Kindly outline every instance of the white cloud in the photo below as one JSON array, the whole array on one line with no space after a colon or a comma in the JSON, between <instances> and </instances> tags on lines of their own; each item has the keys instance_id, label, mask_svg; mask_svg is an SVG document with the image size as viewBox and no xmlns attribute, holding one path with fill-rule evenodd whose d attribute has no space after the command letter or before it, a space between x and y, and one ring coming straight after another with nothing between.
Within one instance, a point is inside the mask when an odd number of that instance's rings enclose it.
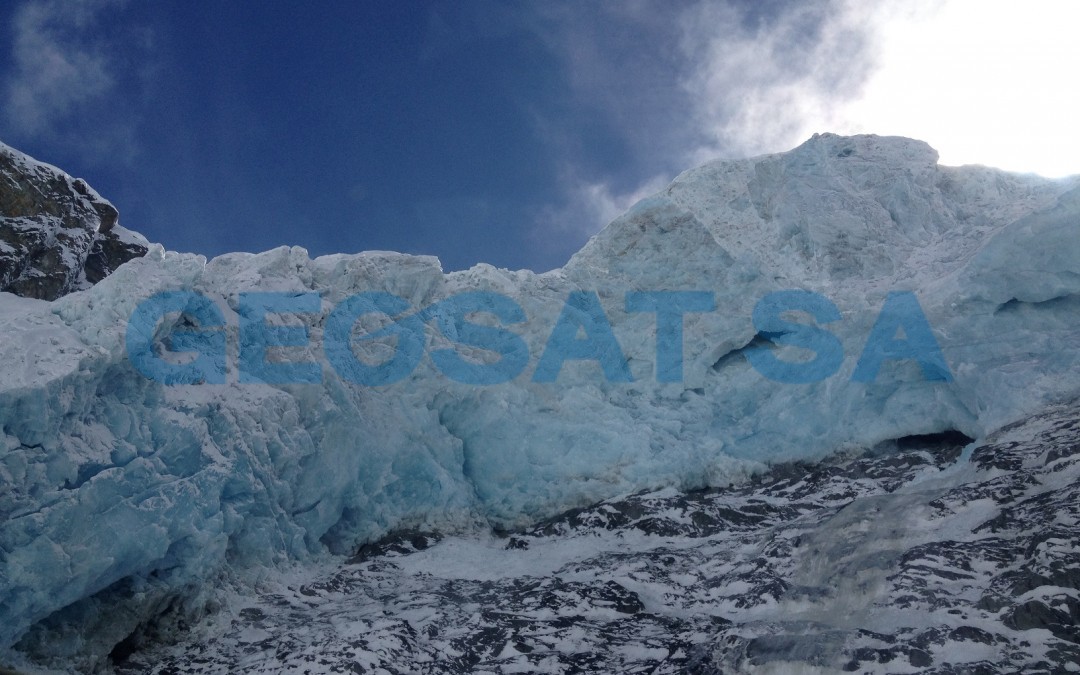
<instances>
[{"instance_id":1,"label":"white cloud","mask_svg":"<svg viewBox=\"0 0 1080 675\"><path fill-rule=\"evenodd\" d=\"M564 171L565 204L542 213L538 226L559 232L559 223L576 223L576 232L594 232L682 170L715 158L742 157L788 150L818 132L902 135L925 140L939 151L944 164L978 163L1053 176L1080 173L1080 138L1074 118L1080 107L1080 88L1073 83L1080 70L1079 3L1074 0L911 0L901 3L873 3L860 0L810 0L806 2L741 4L727 0L696 0L672 10L670 4L639 0L628 5L606 4L594 12L564 11L570 18L555 23L547 43L564 58L572 83L637 149L640 175L650 176L633 189L617 190L610 179L570 168ZM656 85L662 77L675 78L683 97ZM626 45L640 45L641 55L627 54ZM673 39L682 57L672 57Z\"/></svg>"},{"instance_id":2,"label":"white cloud","mask_svg":"<svg viewBox=\"0 0 1080 675\"><path fill-rule=\"evenodd\" d=\"M914 0L903 3L869 3L856 0L793 4L750 30L741 27L743 15L729 4L704 0L684 15L684 49L693 62L682 77L692 100L692 121L708 140L687 150L688 165L719 156L743 156L787 150L818 131L909 136L927 141L939 151L945 164L979 163L1017 171L1029 171L1055 176L1080 172L1080 133L1076 133L1075 111L1080 109L1080 89L1073 84L1080 67L1080 44L1075 34L1080 21L1080 4L1072 0L1032 0L1021 4L1007 0Z\"/></svg>"},{"instance_id":3,"label":"white cloud","mask_svg":"<svg viewBox=\"0 0 1080 675\"><path fill-rule=\"evenodd\" d=\"M96 27L101 10L119 3L113 0L34 0L25 4L15 12L11 27L13 70L6 79L4 111L8 122L17 133L47 137L55 133L57 126L89 105L100 105L115 86L115 79L107 50L107 28Z\"/></svg>"},{"instance_id":4,"label":"white cloud","mask_svg":"<svg viewBox=\"0 0 1080 675\"><path fill-rule=\"evenodd\" d=\"M538 123L550 147L562 149L564 203L541 214L537 224L541 231L558 231L558 222L576 223L572 231L593 233L641 198L661 188L678 172L717 157L737 157L789 149L816 131L826 131L842 106L855 98L874 66L873 25L867 20L875 15L856 0L817 0L777 6L719 0L692 0L680 3L640 0L629 3L578 5L548 5L540 35L565 66L569 82L587 109L594 108L625 141L633 164L646 178L627 189L627 171L619 180L584 170L580 145L565 136L557 120Z\"/></svg>"},{"instance_id":5,"label":"white cloud","mask_svg":"<svg viewBox=\"0 0 1080 675\"><path fill-rule=\"evenodd\" d=\"M940 152L942 164L982 163L1014 171L1030 171L1052 176L1080 173L1080 138L1075 119L1080 107L1080 89L1075 83L1080 67L1080 42L1075 34L1080 23L1080 4L1072 0L1032 0L1022 3L999 0L949 0L936 11L910 16L876 17L881 37L880 64L859 97L841 110L836 123L840 130L911 136L925 140Z\"/></svg>"},{"instance_id":6,"label":"white cloud","mask_svg":"<svg viewBox=\"0 0 1080 675\"><path fill-rule=\"evenodd\" d=\"M830 130L841 109L858 96L868 77L878 65L876 45L878 22L875 18L887 11L858 0L796 3L753 19L733 4L706 0L689 9L682 17L682 47L690 64L680 79L692 102L688 123L696 126L703 142L685 149L687 164L697 164L715 157L747 156L789 149L815 132Z\"/></svg>"}]
</instances>

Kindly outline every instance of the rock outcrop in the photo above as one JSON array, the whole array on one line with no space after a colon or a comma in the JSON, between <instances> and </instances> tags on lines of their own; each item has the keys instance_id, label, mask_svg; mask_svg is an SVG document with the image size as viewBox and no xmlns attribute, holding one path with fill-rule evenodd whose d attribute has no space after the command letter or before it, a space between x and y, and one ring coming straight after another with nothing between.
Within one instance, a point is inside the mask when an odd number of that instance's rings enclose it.
<instances>
[{"instance_id":1,"label":"rock outcrop","mask_svg":"<svg viewBox=\"0 0 1080 675\"><path fill-rule=\"evenodd\" d=\"M77 290L85 289L109 275L123 263L146 254L149 244L143 237L118 225L118 210L81 179L75 179L55 167L39 162L0 142L0 290L27 297L51 301Z\"/></svg>"}]
</instances>

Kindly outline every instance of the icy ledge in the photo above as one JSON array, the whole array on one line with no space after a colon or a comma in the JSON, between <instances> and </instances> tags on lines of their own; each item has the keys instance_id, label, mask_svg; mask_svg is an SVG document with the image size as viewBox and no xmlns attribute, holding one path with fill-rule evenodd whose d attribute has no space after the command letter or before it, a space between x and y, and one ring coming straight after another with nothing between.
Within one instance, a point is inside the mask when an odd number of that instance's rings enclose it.
<instances>
[{"instance_id":1,"label":"icy ledge","mask_svg":"<svg viewBox=\"0 0 1080 675\"><path fill-rule=\"evenodd\" d=\"M261 568L352 548L399 527L450 528L483 521L502 527L521 526L576 506L647 488L719 486L777 460L815 459L836 448L867 446L909 435L955 430L974 438L1080 392L1080 191L1077 180L1051 181L978 167L942 168L928 145L904 138L818 136L788 153L700 166L613 222L560 270L540 275L484 267L444 275L436 258L380 253L310 258L298 247L212 259L157 250L122 267L92 288L49 303L0 294L0 352L4 365L0 401L0 646L48 644L51 657L93 659L106 653L140 623L176 601L197 605L207 581L224 572L253 580ZM408 379L384 388L345 383L327 366L321 384L274 386L236 383L237 294L247 291L318 292L326 314L343 299L368 290L392 292L418 309L465 290L490 290L515 298L528 320L513 327L529 346L530 366L512 383L484 387L456 384L440 374L427 357ZM124 348L125 324L138 303L159 291L193 290L219 301L230 327L229 384L167 387L135 373ZM787 289L813 290L835 303L843 318L826 326L843 344L845 358L838 373L818 383L794 385L771 381L749 366L741 350L755 339L752 309L768 292ZM953 375L952 382L929 382L913 363L894 363L869 384L851 381L852 370L887 293L915 291ZM529 379L570 291L597 291L635 380L610 384L595 363L567 363L555 385ZM686 315L684 381L656 382L655 313L625 313L624 294L636 290L705 290L715 294L717 311ZM313 322L312 348L290 350L290 360L321 362L321 319ZM429 324L431 349L445 345Z\"/></svg>"}]
</instances>

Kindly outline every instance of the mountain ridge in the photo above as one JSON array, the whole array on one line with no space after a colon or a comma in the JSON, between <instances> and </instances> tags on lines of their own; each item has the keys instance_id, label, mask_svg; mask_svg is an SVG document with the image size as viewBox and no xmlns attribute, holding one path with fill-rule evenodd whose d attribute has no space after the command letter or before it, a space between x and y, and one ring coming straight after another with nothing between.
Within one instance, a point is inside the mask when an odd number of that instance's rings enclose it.
<instances>
[{"instance_id":1,"label":"mountain ridge","mask_svg":"<svg viewBox=\"0 0 1080 675\"><path fill-rule=\"evenodd\" d=\"M73 291L85 289L109 275L124 262L146 254L149 245L142 236L118 225L119 211L82 179L72 177L55 167L36 160L0 142L0 291L37 299L53 300Z\"/></svg>"}]
</instances>

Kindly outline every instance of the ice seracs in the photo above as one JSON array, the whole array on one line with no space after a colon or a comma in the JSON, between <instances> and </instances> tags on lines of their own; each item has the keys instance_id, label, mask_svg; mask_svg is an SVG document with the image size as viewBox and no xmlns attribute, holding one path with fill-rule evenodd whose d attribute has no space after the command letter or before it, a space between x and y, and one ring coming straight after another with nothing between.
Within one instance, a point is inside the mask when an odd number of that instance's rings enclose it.
<instances>
[{"instance_id":1,"label":"ice seracs","mask_svg":"<svg viewBox=\"0 0 1080 675\"><path fill-rule=\"evenodd\" d=\"M247 579L265 567L345 551L397 528L458 528L480 520L501 527L523 526L569 508L648 488L719 486L778 460L815 459L842 447L869 447L895 438L954 430L975 438L1080 392L1080 196L1077 180L1052 181L976 167L941 167L926 144L902 138L820 135L788 153L707 165L687 172L610 224L559 270L540 275L483 266L445 275L435 258L388 253L310 257L298 247L206 259L152 248L87 289L47 303L1 294L0 386L0 646L48 644L56 655L102 656L132 628L175 598L197 602L197 589L223 571ZM385 387L362 387L337 376L319 349L327 311L357 293L381 290L419 310L452 295L478 289L513 297L528 319L509 328L522 337L532 358L522 376L508 383L479 387L450 381L425 357L407 379ZM136 372L125 350L125 325L140 302L160 291L191 290L214 300L222 312L228 344L237 345L239 293L266 291L320 294L322 313L276 319L309 324L310 347L289 349L287 359L324 364L320 385L243 384L231 365L224 385L165 386ZM835 376L807 384L786 384L765 378L746 361L744 348L769 342L751 322L754 305L772 291L811 290L834 302L843 319L828 325L846 354ZM856 360L890 291L914 292L954 377L950 382L932 381L911 361L888 362L871 382L851 381ZM611 382L594 360L566 362L552 384L530 378L571 292L596 292L634 381ZM710 291L717 309L685 315L682 382L662 382L656 376L655 313L625 311L627 291ZM463 349L449 341L430 322L427 347ZM163 342L182 319L174 315L156 329ZM393 344L372 344L368 358L387 358ZM784 348L777 357L799 361L808 354ZM111 618L107 627L87 618L104 612Z\"/></svg>"}]
</instances>

